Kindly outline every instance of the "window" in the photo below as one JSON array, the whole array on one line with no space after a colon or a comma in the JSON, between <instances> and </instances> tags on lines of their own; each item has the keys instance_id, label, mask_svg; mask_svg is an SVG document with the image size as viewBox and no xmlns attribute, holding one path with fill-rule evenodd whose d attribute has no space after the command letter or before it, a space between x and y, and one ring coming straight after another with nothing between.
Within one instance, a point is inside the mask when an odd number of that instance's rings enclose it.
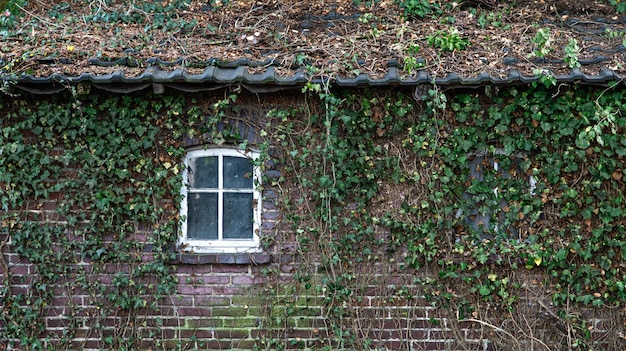
<instances>
[{"instance_id":1,"label":"window","mask_svg":"<svg viewBox=\"0 0 626 351\"><path fill-rule=\"evenodd\" d=\"M519 236L518 230L505 217L510 210L510 205L503 197L502 193L507 192L509 196L523 193L525 188L528 194L533 195L536 187L536 179L532 176L526 176L522 169L522 163L526 161L524 156L519 154L507 155L502 150L496 149L491 153L483 152L469 154L467 158L469 169L469 178L466 189L462 196L465 209L459 209L456 217L464 217L467 225L475 231L480 232L483 239L492 239L492 234L505 233L511 238Z\"/></svg>"},{"instance_id":2,"label":"window","mask_svg":"<svg viewBox=\"0 0 626 351\"><path fill-rule=\"evenodd\" d=\"M260 182L259 169L251 162L258 157L258 153L220 148L189 151L184 161L183 184L181 191L183 198L181 205L182 231L179 245L183 251L220 253L259 252L259 238L261 199L258 189Z\"/></svg>"}]
</instances>

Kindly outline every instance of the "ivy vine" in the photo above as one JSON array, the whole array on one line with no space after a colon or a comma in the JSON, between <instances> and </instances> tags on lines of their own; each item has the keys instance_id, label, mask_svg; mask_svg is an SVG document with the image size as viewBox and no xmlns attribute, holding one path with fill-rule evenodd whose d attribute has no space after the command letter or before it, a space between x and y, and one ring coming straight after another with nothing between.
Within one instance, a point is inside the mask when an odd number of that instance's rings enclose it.
<instances>
[{"instance_id":1,"label":"ivy vine","mask_svg":"<svg viewBox=\"0 0 626 351\"><path fill-rule=\"evenodd\" d=\"M302 289L313 294L323 291L336 344L344 347L373 344L369 335L353 328L354 310L345 306L359 306L372 282L382 278L375 268L390 263L397 275L429 269L440 279L418 278L396 288L391 297L416 298L408 292L417 284L436 307L456 306L461 321L476 314L476 301L483 301L511 315L519 305L523 284L510 278L526 271L529 276L538 276L558 315L572 323L570 345L593 345L592 337L580 320L570 320L572 306L612 309L621 306L626 297L623 257L626 253L623 196L623 176L625 147L623 89L616 86L602 90L575 85L555 91L539 85L524 88L490 89L480 93L459 91L447 96L435 86L416 99L401 91L347 91L309 83L303 92L319 97L319 110L308 107L291 113L289 128L276 131L276 140L290 140L289 184L283 189L298 189L286 209L309 269L299 271ZM318 287L307 282L317 280L321 270L323 277ZM298 127L304 114L307 133ZM311 252L317 252L320 261L310 259Z\"/></svg>"},{"instance_id":2,"label":"ivy vine","mask_svg":"<svg viewBox=\"0 0 626 351\"><path fill-rule=\"evenodd\" d=\"M302 103L273 109L257 125L262 168L271 160L281 177L265 179L263 184L281 191L278 204L286 225L280 238L264 237L264 249L276 254L296 254L293 284L283 287L280 267L268 267L265 300L286 304L281 313L268 308L264 342L268 348L313 346L288 337L287 317L315 314L321 303L328 333L318 333L317 348L376 347L376 341L358 323L352 307L362 306L374 286L385 303L411 302L425 295L435 307L453 310L458 321L477 321L484 305L512 317L521 307L529 284L539 285L550 299L546 311L568 325L569 346L596 347L585 321L572 312L590 308L610 310L622 307L626 299L624 263L626 240L623 175L626 152L624 90L620 85L601 89L574 85L556 88L542 85L447 92L436 86L416 90L388 89L358 91L335 89L327 84L308 83L294 100ZM18 340L20 347L34 349L70 349L79 325L86 323L112 349L133 349L142 346L137 321L159 308L159 301L175 292L175 268L169 265L177 235L181 160L184 154L183 140L190 137L206 142L248 145L231 120L243 103L237 93L213 100L203 109L201 102L181 96L140 96L74 95L69 93L46 99L0 99L0 188L2 249L9 244L21 260L37 265L37 273L30 281L18 282L1 255L4 274L1 296L2 340ZM69 324L64 334L47 339L39 337L45 329L43 313L59 293L60 286L68 297L79 293L90 297L86 305L70 304ZM105 332L106 319L123 316L113 334ZM526 274L537 281L519 281ZM411 279L392 282L395 275Z\"/></svg>"},{"instance_id":3,"label":"ivy vine","mask_svg":"<svg viewBox=\"0 0 626 351\"><path fill-rule=\"evenodd\" d=\"M19 347L32 350L74 347L71 343L83 320L88 321L87 328L114 349L133 349L139 346L138 323L145 311L157 309L161 299L174 292L176 280L170 261L178 227L176 204L179 188L179 162L183 151L178 140L185 127L184 120L178 117L186 111L183 97L168 97L152 101L134 96L74 96L67 94L48 99L2 101L0 180L2 191L0 197L3 246L9 243L22 260L35 265L37 270L26 290L18 288L7 270L0 293L3 325L0 336L4 340L19 340ZM39 337L45 329L44 311L59 293L59 286L63 290L71 309L65 313L70 322L62 335ZM126 315L120 319L113 334L104 333L105 319ZM76 305L70 297L76 294L86 294L89 298L83 305Z\"/></svg>"}]
</instances>

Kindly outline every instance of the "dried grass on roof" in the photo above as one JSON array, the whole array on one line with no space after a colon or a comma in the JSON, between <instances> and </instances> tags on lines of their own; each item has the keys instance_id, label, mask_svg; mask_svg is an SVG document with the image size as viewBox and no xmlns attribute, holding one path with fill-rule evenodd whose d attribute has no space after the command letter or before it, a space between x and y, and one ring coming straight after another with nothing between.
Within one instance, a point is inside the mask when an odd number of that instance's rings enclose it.
<instances>
[{"instance_id":1,"label":"dried grass on roof","mask_svg":"<svg viewBox=\"0 0 626 351\"><path fill-rule=\"evenodd\" d=\"M178 64L158 67L167 70L183 67L187 69L202 69L207 60L232 61L242 58L258 61L273 59L281 65L279 72L287 75L298 66L316 67L315 75L352 77L362 72L378 78L387 71L389 61L405 62L411 47L420 47L415 56L425 60L425 69L434 77L442 77L453 71L463 77L472 77L483 72L502 78L512 69L531 75L535 68L548 68L558 74L570 70L563 63L539 64L533 61L536 47L532 40L539 28L549 28L552 40L548 59L561 59L570 38L576 39L581 49L579 59L590 59L604 55L605 61L582 67L583 73L596 74L605 67L623 75L626 63L623 52L601 52L596 49L614 49L620 45L623 37L623 24L610 6L588 1L545 1L521 0L516 3L488 0L459 1L458 6L451 6L444 15L433 18L405 20L397 3L393 0L371 1L369 6L355 4L366 2L349 0L325 1L218 1L192 1L189 7L180 7L166 16L145 11L133 1L77 1L55 4L40 0L31 0L25 10L16 34L4 39L0 47L2 62L18 61L10 73L26 73L44 77L56 72L73 76L86 72L102 74L116 70L124 70L131 74L140 74L148 65L145 60L156 58L166 61L180 60ZM447 52L428 46L427 37L438 31L448 32L453 27L472 44L466 49ZM139 67L100 67L90 64L89 58L98 58L105 61L125 58ZM44 64L36 59L54 58L54 64ZM95 17L104 18L109 15L110 21L94 21ZM168 23L170 30L158 27ZM62 59L68 59L70 63L61 63ZM122 18L135 18L128 22Z\"/></svg>"}]
</instances>

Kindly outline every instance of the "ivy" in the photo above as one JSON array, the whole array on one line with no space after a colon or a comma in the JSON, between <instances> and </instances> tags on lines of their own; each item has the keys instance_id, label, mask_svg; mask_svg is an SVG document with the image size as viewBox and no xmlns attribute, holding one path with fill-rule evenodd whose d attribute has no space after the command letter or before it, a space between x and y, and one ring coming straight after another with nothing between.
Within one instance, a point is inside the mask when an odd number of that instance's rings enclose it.
<instances>
[{"instance_id":1,"label":"ivy","mask_svg":"<svg viewBox=\"0 0 626 351\"><path fill-rule=\"evenodd\" d=\"M157 308L159 299L173 293L176 282L171 265L167 264L172 255L168 249L175 241L178 226L174 202L178 195L180 185L178 162L183 151L176 140L163 131L176 128L179 134L186 129L183 119L173 117L185 114L182 97L147 100L142 97L72 96L64 95L47 100L18 100L3 102L4 111L1 123L0 143L3 156L0 164L2 238L11 238L15 253L36 266L38 274L29 282L27 291L16 293L8 279L4 281L0 318L6 327L0 333L3 340L19 340L21 347L28 349L58 349L69 346L80 320L78 311L96 307L103 316L121 311L138 318L141 311ZM74 306L75 311L68 317L72 326L54 343L43 343L39 336L43 332L45 307L52 303L56 293L49 287L61 285L70 293L77 290L86 292L89 298L85 306ZM134 318L119 325L115 336L102 339L115 348L135 348L140 340ZM95 279L100 275L107 275L112 264L116 269L110 284ZM55 210L44 210L45 204L51 201L58 203ZM145 260L146 252L152 259Z\"/></svg>"},{"instance_id":2,"label":"ivy","mask_svg":"<svg viewBox=\"0 0 626 351\"><path fill-rule=\"evenodd\" d=\"M307 197L311 211L307 218L292 212L293 227L299 228L299 242L304 253L319 252L327 277L322 283L334 328L334 335L346 345L366 343L344 322L352 316L339 304L358 306L360 277L369 269L402 260L397 269L418 272L426 268L436 270L440 279L422 284L425 293L436 306L459 306L459 313L466 316L476 311L471 301L483 301L495 304L508 313L517 309L522 284L509 278L523 271L540 272L552 290L552 301L562 312L574 305L594 307L618 306L624 301L624 273L620 263L625 252L622 201L623 139L623 90L615 88L603 91L573 86L556 93L545 86L532 86L525 89L487 90L484 95L461 92L450 99L434 87L418 103L401 92L364 91L358 94L320 86L306 91L320 97L320 114L311 114L308 121L318 133L279 135L279 139L293 141L289 154L293 157L296 185ZM591 342L588 334L580 332L575 342L580 345Z\"/></svg>"},{"instance_id":3,"label":"ivy","mask_svg":"<svg viewBox=\"0 0 626 351\"><path fill-rule=\"evenodd\" d=\"M269 310L267 328L285 329L285 318L314 310L300 305L299 295L323 305L331 339L326 348L374 345L374 341L354 323L356 310L375 286L386 301L412 303L421 295L439 309L454 309L458 320L474 320L483 305L510 315L523 306L527 284L545 285L557 317L571 324L571 345L594 345L585 323L572 317L575 309L622 306L626 297L623 261L626 250L623 174L625 149L623 89L612 86L603 91L581 86L560 87L556 92L550 84L446 93L432 85L421 96L400 89L359 91L336 89L327 84L308 83L302 91L303 104L272 109L258 126L261 168L271 159L281 176L265 178L263 184L281 190L279 207L288 228L282 235L294 234L295 252L288 239L263 236L264 249L298 254L293 285L284 288L279 269L267 268L268 305L273 296L286 304L284 314ZM1 101L0 145L1 233L21 258L36 265L39 275L17 293L9 275L0 291L4 340L18 340L22 347L34 349L69 347L75 327L52 343L40 340L45 307L55 298L50 285L85 291L101 319L124 312L134 322L157 307L159 299L174 292L175 282L170 248L176 241L180 179L181 142L247 145L236 119L244 104L238 94L225 95L206 104L180 96L80 96L68 95L34 101L16 99ZM111 349L136 348L140 340L136 323L127 323L102 339ZM266 337L268 347L306 346L300 341ZM108 273L115 266L108 282L102 283L94 277ZM534 282L519 281L526 273L539 278ZM53 210L40 210L54 200L59 206ZM70 321L74 326L82 323L78 313ZM391 282L391 277L412 277ZM73 306L77 313L86 306Z\"/></svg>"}]
</instances>

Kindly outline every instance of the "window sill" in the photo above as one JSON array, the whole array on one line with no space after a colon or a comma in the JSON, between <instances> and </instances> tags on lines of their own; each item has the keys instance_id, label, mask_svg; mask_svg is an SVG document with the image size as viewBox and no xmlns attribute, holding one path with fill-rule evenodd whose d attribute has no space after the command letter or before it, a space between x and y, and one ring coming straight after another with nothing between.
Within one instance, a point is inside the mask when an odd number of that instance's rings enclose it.
<instances>
[{"instance_id":1,"label":"window sill","mask_svg":"<svg viewBox=\"0 0 626 351\"><path fill-rule=\"evenodd\" d=\"M261 265L270 263L272 259L270 254L258 253L177 253L175 259L169 262L173 264L186 264L193 265L214 264L246 265Z\"/></svg>"}]
</instances>

